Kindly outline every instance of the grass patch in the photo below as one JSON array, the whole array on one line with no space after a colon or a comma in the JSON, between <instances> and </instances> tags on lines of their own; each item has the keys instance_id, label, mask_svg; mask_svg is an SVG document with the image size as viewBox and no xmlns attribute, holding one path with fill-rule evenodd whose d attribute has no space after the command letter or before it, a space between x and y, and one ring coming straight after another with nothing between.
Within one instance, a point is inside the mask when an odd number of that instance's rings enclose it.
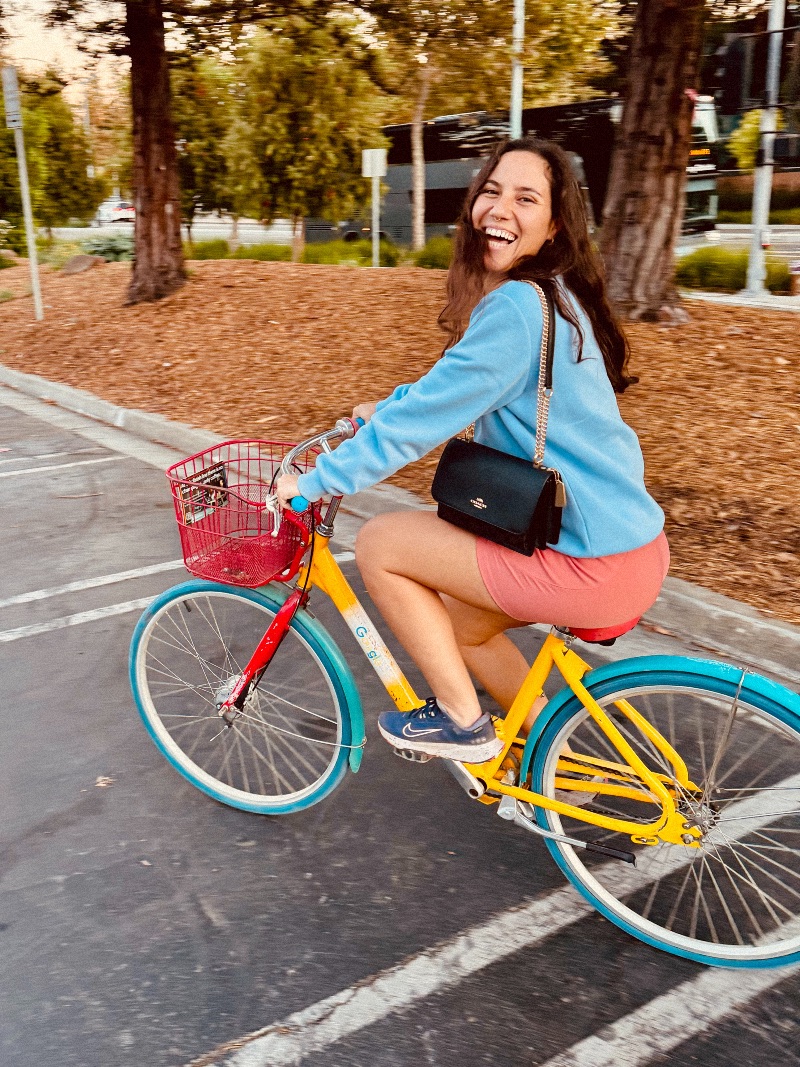
<instances>
[{"instance_id":1,"label":"grass patch","mask_svg":"<svg viewBox=\"0 0 800 1067\"><path fill-rule=\"evenodd\" d=\"M230 247L227 241L222 238L196 242L184 242L183 247L184 258L190 260L213 260L226 259L230 257Z\"/></svg>"},{"instance_id":2,"label":"grass patch","mask_svg":"<svg viewBox=\"0 0 800 1067\"><path fill-rule=\"evenodd\" d=\"M415 266L432 269L448 269L451 261L453 245L451 237L439 236L430 239L422 250L414 255Z\"/></svg>"},{"instance_id":3,"label":"grass patch","mask_svg":"<svg viewBox=\"0 0 800 1067\"><path fill-rule=\"evenodd\" d=\"M285 262L291 260L291 249L288 245L270 244L261 244L241 246L231 254L230 258L241 260L248 260L272 262Z\"/></svg>"},{"instance_id":4,"label":"grass patch","mask_svg":"<svg viewBox=\"0 0 800 1067\"><path fill-rule=\"evenodd\" d=\"M770 211L769 219L769 225L800 225L800 207ZM752 222L752 214L748 209L739 211L718 211L717 223L748 225Z\"/></svg>"},{"instance_id":5,"label":"grass patch","mask_svg":"<svg viewBox=\"0 0 800 1067\"><path fill-rule=\"evenodd\" d=\"M8 290L0 290L0 302L5 302L14 298L14 293Z\"/></svg>"},{"instance_id":6,"label":"grass patch","mask_svg":"<svg viewBox=\"0 0 800 1067\"><path fill-rule=\"evenodd\" d=\"M52 241L37 241L37 254L40 262L51 266L55 269L60 269L74 256L84 253L84 248L80 242L68 241L56 239Z\"/></svg>"},{"instance_id":7,"label":"grass patch","mask_svg":"<svg viewBox=\"0 0 800 1067\"><path fill-rule=\"evenodd\" d=\"M678 285L712 291L737 292L745 288L749 258L749 251L721 248L700 248L681 258L676 268L675 279ZM788 261L769 255L766 260L767 277L765 283L767 289L774 293L788 293L790 289L790 275Z\"/></svg>"},{"instance_id":8,"label":"grass patch","mask_svg":"<svg viewBox=\"0 0 800 1067\"><path fill-rule=\"evenodd\" d=\"M362 266L372 266L372 242L367 240L348 241L338 240L334 241L306 245L303 256L303 262L307 263ZM400 261L401 252L398 247L387 241L381 241L379 247L380 266L393 267Z\"/></svg>"}]
</instances>

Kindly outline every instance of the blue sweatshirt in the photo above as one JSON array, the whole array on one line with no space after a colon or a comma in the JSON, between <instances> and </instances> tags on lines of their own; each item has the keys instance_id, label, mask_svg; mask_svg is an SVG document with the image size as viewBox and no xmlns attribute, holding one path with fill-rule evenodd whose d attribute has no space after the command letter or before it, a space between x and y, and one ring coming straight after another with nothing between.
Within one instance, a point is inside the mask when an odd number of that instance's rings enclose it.
<instances>
[{"instance_id":1,"label":"blue sweatshirt","mask_svg":"<svg viewBox=\"0 0 800 1067\"><path fill-rule=\"evenodd\" d=\"M299 477L299 492L312 501L327 494L348 495L377 483L475 422L475 441L529 460L534 454L539 357L543 322L540 300L532 285L510 280L486 296L473 311L465 335L416 383L400 386L381 403L368 424L329 455L319 455L314 470ZM582 358L578 362L576 330L560 315L556 316L552 395L543 463L558 470L566 486L567 503L563 513L561 535L554 550L573 557L598 557L632 550L651 542L663 528L664 514L645 488L643 458L635 432L623 422L590 322L576 301L568 295L584 333Z\"/></svg>"}]
</instances>

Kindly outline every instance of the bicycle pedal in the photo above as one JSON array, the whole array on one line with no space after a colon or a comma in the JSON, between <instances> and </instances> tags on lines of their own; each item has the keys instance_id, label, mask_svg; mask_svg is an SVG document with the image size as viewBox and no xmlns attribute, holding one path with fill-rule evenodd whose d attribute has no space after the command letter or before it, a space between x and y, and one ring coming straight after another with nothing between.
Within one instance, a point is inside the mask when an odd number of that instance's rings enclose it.
<instances>
[{"instance_id":1,"label":"bicycle pedal","mask_svg":"<svg viewBox=\"0 0 800 1067\"><path fill-rule=\"evenodd\" d=\"M425 763L436 757L429 754L396 748L393 748L394 754L400 758L413 762L421 763Z\"/></svg>"}]
</instances>

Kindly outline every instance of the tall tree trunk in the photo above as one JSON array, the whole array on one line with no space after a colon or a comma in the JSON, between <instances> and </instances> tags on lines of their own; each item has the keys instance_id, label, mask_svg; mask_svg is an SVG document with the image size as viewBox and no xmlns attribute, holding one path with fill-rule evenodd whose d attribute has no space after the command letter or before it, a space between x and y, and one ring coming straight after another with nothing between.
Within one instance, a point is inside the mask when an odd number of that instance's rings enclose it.
<instances>
[{"instance_id":1,"label":"tall tree trunk","mask_svg":"<svg viewBox=\"0 0 800 1067\"><path fill-rule=\"evenodd\" d=\"M292 233L291 262L296 263L301 261L305 248L305 217L297 215L292 217Z\"/></svg>"},{"instance_id":2,"label":"tall tree trunk","mask_svg":"<svg viewBox=\"0 0 800 1067\"><path fill-rule=\"evenodd\" d=\"M182 251L179 190L174 130L171 117L169 74L165 45L162 0L126 0L126 26L131 62L131 85L133 116L134 196L136 209L133 271L127 297L129 303L159 299L177 290L186 280Z\"/></svg>"},{"instance_id":3,"label":"tall tree trunk","mask_svg":"<svg viewBox=\"0 0 800 1067\"><path fill-rule=\"evenodd\" d=\"M629 319L651 320L677 318L678 295L673 283L675 245L685 209L686 171L689 159L693 105L692 92L697 84L700 64L705 0L639 0L634 28L624 109L617 133L602 224L601 249L606 265L610 296L620 314Z\"/></svg>"},{"instance_id":4,"label":"tall tree trunk","mask_svg":"<svg viewBox=\"0 0 800 1067\"><path fill-rule=\"evenodd\" d=\"M412 168L412 247L415 252L421 250L425 244L425 192L426 188L424 146L423 142L424 114L430 90L432 75L432 69L430 61L419 68L418 92L413 114L411 128Z\"/></svg>"},{"instance_id":5,"label":"tall tree trunk","mask_svg":"<svg viewBox=\"0 0 800 1067\"><path fill-rule=\"evenodd\" d=\"M231 220L231 229L228 241L231 252L236 252L240 246L239 237L239 214L233 214Z\"/></svg>"}]
</instances>

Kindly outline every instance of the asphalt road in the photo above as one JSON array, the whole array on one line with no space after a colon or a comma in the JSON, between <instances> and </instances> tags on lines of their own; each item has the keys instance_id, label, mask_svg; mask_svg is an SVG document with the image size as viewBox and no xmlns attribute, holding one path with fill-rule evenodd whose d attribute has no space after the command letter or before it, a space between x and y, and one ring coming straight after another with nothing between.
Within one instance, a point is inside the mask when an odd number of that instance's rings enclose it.
<instances>
[{"instance_id":1,"label":"asphalt road","mask_svg":"<svg viewBox=\"0 0 800 1067\"><path fill-rule=\"evenodd\" d=\"M288 1042L279 1056L245 1062L361 1067L474 1067L643 1065L725 1067L800 1064L797 1018L800 974L770 971L760 992L750 993L745 978L659 954L582 908L539 842L497 820L492 810L469 801L439 766L412 766L396 759L377 736L373 720L387 698L356 649L321 601L314 612L338 634L363 691L369 741L362 770L321 805L292 816L268 819L234 811L204 798L166 765L139 724L128 689L125 663L131 633L144 601L183 577L164 469L172 454L85 419L0 388L0 498L4 515L3 580L0 595L0 705L2 709L0 861L0 1062L6 1067L178 1067L277 1021ZM623 652L683 650L671 637L638 634ZM345 557L344 569L361 593L353 563ZM414 998L424 977L432 983L428 994Z\"/></svg>"}]
</instances>

